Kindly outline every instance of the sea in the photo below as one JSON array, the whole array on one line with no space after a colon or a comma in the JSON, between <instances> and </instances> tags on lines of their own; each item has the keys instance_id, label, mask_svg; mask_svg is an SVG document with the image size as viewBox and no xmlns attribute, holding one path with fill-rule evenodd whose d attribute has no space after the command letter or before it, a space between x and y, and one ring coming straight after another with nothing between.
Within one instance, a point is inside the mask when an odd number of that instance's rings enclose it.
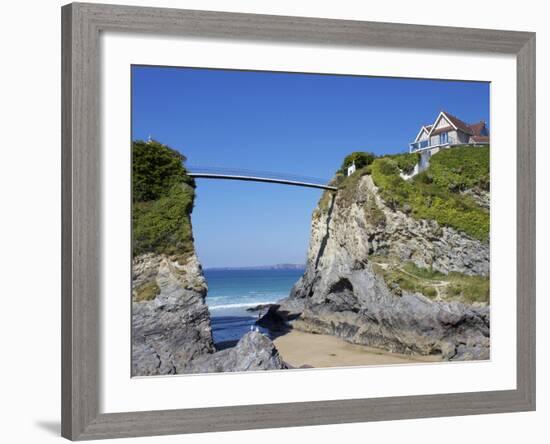
<instances>
[{"instance_id":1,"label":"sea","mask_svg":"<svg viewBox=\"0 0 550 444\"><path fill-rule=\"evenodd\" d=\"M258 312L251 312L246 309L263 304L274 303L283 298L287 297L292 287L303 274L304 269L285 269L270 268L266 269L207 269L203 271L208 284L208 292L206 300L211 316L213 339L218 349L233 345L248 331L252 328L256 328L255 323L258 318ZM269 334L265 329L259 327L260 331Z\"/></svg>"}]
</instances>

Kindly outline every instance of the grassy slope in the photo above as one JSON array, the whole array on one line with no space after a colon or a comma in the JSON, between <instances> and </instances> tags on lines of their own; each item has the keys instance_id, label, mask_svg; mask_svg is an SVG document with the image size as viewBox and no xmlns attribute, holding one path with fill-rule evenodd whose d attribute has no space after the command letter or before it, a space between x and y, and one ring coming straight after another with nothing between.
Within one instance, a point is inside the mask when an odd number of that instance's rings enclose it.
<instances>
[{"instance_id":1,"label":"grassy slope","mask_svg":"<svg viewBox=\"0 0 550 444\"><path fill-rule=\"evenodd\" d=\"M133 256L145 253L162 253L180 256L183 261L194 249L190 216L192 211L195 194L193 178L188 177L182 163L184 159L182 155L166 146L156 142L148 143L136 140L133 144L133 174L132 178L133 192L133 216L132 220L133 250Z\"/></svg>"},{"instance_id":2,"label":"grassy slope","mask_svg":"<svg viewBox=\"0 0 550 444\"><path fill-rule=\"evenodd\" d=\"M446 275L436 271L417 267L411 262L402 263L386 257L378 256L371 258L375 272L383 277L390 289L399 294L401 290L412 292L419 292L429 298L448 301L455 300L467 303L488 303L490 282L488 277L480 276L470 276L453 272Z\"/></svg>"},{"instance_id":3,"label":"grassy slope","mask_svg":"<svg viewBox=\"0 0 550 444\"><path fill-rule=\"evenodd\" d=\"M378 158L370 165L371 174L383 197L390 207L406 211L415 219L433 219L443 226L449 226L482 241L488 241L489 231L489 211L480 207L471 197L459 193L472 188L489 189L489 147L459 147L439 152L431 158L429 169L408 181L403 180L399 175L401 163L409 163L407 158L399 159L389 156Z\"/></svg>"},{"instance_id":4,"label":"grassy slope","mask_svg":"<svg viewBox=\"0 0 550 444\"><path fill-rule=\"evenodd\" d=\"M435 219L440 225L452 227L482 241L487 241L489 233L489 211L479 206L471 197L460 193L469 189L489 190L489 147L459 147L442 151L431 158L429 169L408 182L404 180L398 175L402 171L410 173L418 161L418 155L414 154L389 155L377 158L371 164L359 169L351 177L346 177L342 174L337 174L334 183L338 185L341 202L352 204L361 176L371 174L383 197L389 206L405 211L417 219ZM436 271L416 267L412 262L404 263L388 257L372 256L373 270L382 276L392 291L400 295L402 291L419 292L432 299L443 300L456 300L466 303L480 303L485 304L489 302L489 277L477 276L469 276L458 273L443 274ZM374 224L384 224L384 214L376 208L365 208L365 218ZM328 193L325 192L319 204L319 208L322 212L328 207Z\"/></svg>"}]
</instances>

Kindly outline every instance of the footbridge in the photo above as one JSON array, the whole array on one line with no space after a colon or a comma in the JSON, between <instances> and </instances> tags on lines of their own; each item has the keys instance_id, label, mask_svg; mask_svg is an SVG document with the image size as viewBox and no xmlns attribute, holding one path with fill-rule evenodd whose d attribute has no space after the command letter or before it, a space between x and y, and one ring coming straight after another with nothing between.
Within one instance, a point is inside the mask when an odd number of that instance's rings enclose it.
<instances>
[{"instance_id":1,"label":"footbridge","mask_svg":"<svg viewBox=\"0 0 550 444\"><path fill-rule=\"evenodd\" d=\"M195 178L211 179L232 180L249 181L281 184L337 191L337 187L329 185L330 181L325 179L281 173L240 169L234 169L215 167L211 167L190 165L186 167L188 176Z\"/></svg>"}]
</instances>

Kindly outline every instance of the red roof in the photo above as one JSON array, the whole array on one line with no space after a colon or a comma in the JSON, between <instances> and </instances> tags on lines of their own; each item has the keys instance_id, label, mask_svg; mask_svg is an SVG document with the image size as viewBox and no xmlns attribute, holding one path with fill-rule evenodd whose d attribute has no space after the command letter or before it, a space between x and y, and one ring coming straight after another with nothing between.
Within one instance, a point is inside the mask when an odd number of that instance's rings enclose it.
<instances>
[{"instance_id":1,"label":"red roof","mask_svg":"<svg viewBox=\"0 0 550 444\"><path fill-rule=\"evenodd\" d=\"M491 139L487 136L478 136L476 135L471 137L471 140L476 143L489 143L489 139Z\"/></svg>"},{"instance_id":2,"label":"red roof","mask_svg":"<svg viewBox=\"0 0 550 444\"><path fill-rule=\"evenodd\" d=\"M485 127L486 125L484 121L480 121L479 123L469 125L470 129L471 129L474 136L481 136L482 130L486 128Z\"/></svg>"},{"instance_id":3,"label":"red roof","mask_svg":"<svg viewBox=\"0 0 550 444\"><path fill-rule=\"evenodd\" d=\"M490 137L486 136L482 136L483 130L487 129L486 128L486 123L483 121L473 124L468 124L460 119L445 111L441 111L447 119L447 120L459 130L473 137L479 138L479 141L488 141ZM431 135L436 135L450 130L450 126L437 129L432 132Z\"/></svg>"},{"instance_id":4,"label":"red roof","mask_svg":"<svg viewBox=\"0 0 550 444\"><path fill-rule=\"evenodd\" d=\"M444 111L443 112L443 113L454 126L458 129L465 133L470 135L474 135L474 134L471 127L466 123L454 116Z\"/></svg>"},{"instance_id":5,"label":"red roof","mask_svg":"<svg viewBox=\"0 0 550 444\"><path fill-rule=\"evenodd\" d=\"M479 143L488 143L490 138L487 134L486 123L483 121L473 124L468 124L460 119L445 111L441 111L448 122L462 132L470 136L472 142ZM424 125L423 128L429 132L430 136L436 135L453 130L453 126L448 125L444 127L433 129L433 124L429 125Z\"/></svg>"}]
</instances>

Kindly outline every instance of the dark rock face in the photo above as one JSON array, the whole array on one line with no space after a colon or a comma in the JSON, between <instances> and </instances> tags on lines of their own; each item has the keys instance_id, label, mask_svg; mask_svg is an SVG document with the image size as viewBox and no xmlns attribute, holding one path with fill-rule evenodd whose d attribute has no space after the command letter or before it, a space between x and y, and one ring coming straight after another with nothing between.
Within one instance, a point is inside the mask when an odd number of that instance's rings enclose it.
<instances>
[{"instance_id":1,"label":"dark rock face","mask_svg":"<svg viewBox=\"0 0 550 444\"><path fill-rule=\"evenodd\" d=\"M184 265L168 256L148 254L134 258L133 269L133 288L138 289L147 283L154 282L160 291L153 299L136 302L138 294L135 289L132 311L132 376L140 376L230 371L265 370L285 368L273 343L265 336L256 332L251 332L244 336L235 347L216 352L213 344L209 312L205 300L207 289L200 265L195 255L190 256Z\"/></svg>"},{"instance_id":2,"label":"dark rock face","mask_svg":"<svg viewBox=\"0 0 550 444\"><path fill-rule=\"evenodd\" d=\"M286 368L280 357L278 352L271 340L261 333L252 331L244 335L239 341L235 347L224 350L211 354L206 354L198 357L189 363L184 372L186 373L238 372L245 371L275 370Z\"/></svg>"},{"instance_id":3,"label":"dark rock face","mask_svg":"<svg viewBox=\"0 0 550 444\"><path fill-rule=\"evenodd\" d=\"M469 307L457 302L441 303L434 302L419 294L407 293L400 297L390 295L378 295L369 300L355 306L351 311L347 305L326 305L313 303L308 304L301 317L293 323L293 327L307 332L336 335L352 343L381 348L392 352L427 355L440 353L444 359L488 359L489 351L489 312L487 308L479 308Z\"/></svg>"},{"instance_id":4,"label":"dark rock face","mask_svg":"<svg viewBox=\"0 0 550 444\"><path fill-rule=\"evenodd\" d=\"M134 288L138 288L142 281L154 280L160 289L160 293L152 300L132 303L132 375L137 376L173 374L183 372L190 361L200 355L214 352L208 308L204 301L207 289L199 264L195 256L190 257L184 266L166 256L148 254L134 259Z\"/></svg>"},{"instance_id":5,"label":"dark rock face","mask_svg":"<svg viewBox=\"0 0 550 444\"><path fill-rule=\"evenodd\" d=\"M290 322L298 318L304 310L304 305L302 300L290 298L282 299L278 304L272 304L264 311L262 317L256 322L260 326L266 328L273 332L282 332L287 330Z\"/></svg>"},{"instance_id":6,"label":"dark rock face","mask_svg":"<svg viewBox=\"0 0 550 444\"><path fill-rule=\"evenodd\" d=\"M281 301L281 305L293 305L296 309L294 319L289 319L281 308L270 310L266 322L275 322L308 332L336 335L352 343L377 347L399 353L441 354L444 359L488 359L490 342L489 307L465 305L459 302L434 301L418 293L403 292L398 296L388 288L383 278L375 273L370 262L373 254L388 254L405 261L411 261L420 266L430 266L444 273L455 271L467 274L487 275L489 267L489 246L447 228L441 228L434 222L414 220L405 214L390 210L380 198L370 176L363 176L351 201L344 202L338 194L327 210L317 209L313 216L307 270L292 290L290 297ZM371 224L365 210L375 205L384 215L385 225Z\"/></svg>"}]
</instances>

